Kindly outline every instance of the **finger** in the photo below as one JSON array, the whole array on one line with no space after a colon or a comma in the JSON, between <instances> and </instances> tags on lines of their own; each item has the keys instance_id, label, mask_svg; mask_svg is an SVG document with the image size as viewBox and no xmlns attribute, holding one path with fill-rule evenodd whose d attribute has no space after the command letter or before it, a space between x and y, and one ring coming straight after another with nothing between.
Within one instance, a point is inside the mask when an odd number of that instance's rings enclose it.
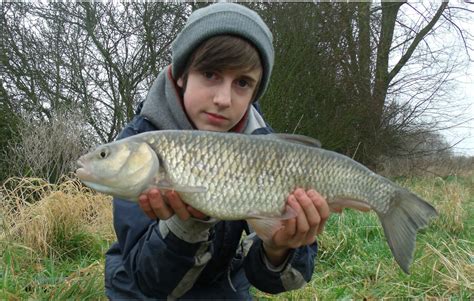
<instances>
[{"instance_id":1,"label":"finger","mask_svg":"<svg viewBox=\"0 0 474 301\"><path fill-rule=\"evenodd\" d=\"M315 205L321 217L321 222L319 226L318 233L319 234L323 232L326 223L328 218L329 218L331 212L329 206L327 202L318 192L314 191L310 193L313 194L314 192L315 201Z\"/></svg>"},{"instance_id":2,"label":"finger","mask_svg":"<svg viewBox=\"0 0 474 301\"><path fill-rule=\"evenodd\" d=\"M190 206L187 206L187 209L190 214L195 218L200 219L205 219L208 217L205 214L198 210Z\"/></svg>"},{"instance_id":3,"label":"finger","mask_svg":"<svg viewBox=\"0 0 474 301\"><path fill-rule=\"evenodd\" d=\"M308 190L308 195L311 199L318 210L322 219L328 219L329 216L331 211L330 210L329 206L325 198L320 194L316 191L312 189ZM343 208L339 209L342 210L342 209Z\"/></svg>"},{"instance_id":4,"label":"finger","mask_svg":"<svg viewBox=\"0 0 474 301\"><path fill-rule=\"evenodd\" d=\"M150 202L147 196L148 195L142 194L144 195L140 195L139 198L138 202L140 207L144 212L150 219L157 219L157 215L156 215L151 207Z\"/></svg>"},{"instance_id":5,"label":"finger","mask_svg":"<svg viewBox=\"0 0 474 301\"><path fill-rule=\"evenodd\" d=\"M178 217L182 220L186 220L190 218L192 216L191 215L188 211L187 206L181 199L178 194L174 191L169 191L165 193L168 200L170 206Z\"/></svg>"},{"instance_id":6,"label":"finger","mask_svg":"<svg viewBox=\"0 0 474 301\"><path fill-rule=\"evenodd\" d=\"M306 245L312 244L316 239L316 237L318 233L319 226L315 227L310 227L310 229L307 233L305 238L304 243Z\"/></svg>"},{"instance_id":7,"label":"finger","mask_svg":"<svg viewBox=\"0 0 474 301\"><path fill-rule=\"evenodd\" d=\"M304 211L309 225L309 229L302 243L302 244L307 245L312 244L316 239L321 221L320 215L308 193L303 190L296 192L300 199L300 204Z\"/></svg>"},{"instance_id":8,"label":"finger","mask_svg":"<svg viewBox=\"0 0 474 301\"><path fill-rule=\"evenodd\" d=\"M298 247L302 244L306 237L306 235L309 230L309 225L307 221L306 214L305 216L304 211L300 205L299 202L295 201L290 203L295 210L296 210L298 214L296 218L296 229L295 234L291 240L293 242L293 246L291 247Z\"/></svg>"},{"instance_id":9,"label":"finger","mask_svg":"<svg viewBox=\"0 0 474 301\"><path fill-rule=\"evenodd\" d=\"M283 226L284 226L283 230L285 235L289 238L294 236L296 232L296 217L283 221ZM297 210L296 206L297 202L295 196L291 194L288 198L288 205L297 212Z\"/></svg>"},{"instance_id":10,"label":"finger","mask_svg":"<svg viewBox=\"0 0 474 301\"><path fill-rule=\"evenodd\" d=\"M294 236L294 235L296 228L296 218L292 218L284 221L284 226L278 230L277 231L273 236L272 239L272 245L275 247L292 247L291 241L290 241Z\"/></svg>"},{"instance_id":11,"label":"finger","mask_svg":"<svg viewBox=\"0 0 474 301\"><path fill-rule=\"evenodd\" d=\"M297 189L294 193L299 203L303 210L306 217L306 220L309 226L309 227L308 231L314 228L316 228L317 229L321 221L321 218L319 213L313 201L310 197L308 193L302 189Z\"/></svg>"},{"instance_id":12,"label":"finger","mask_svg":"<svg viewBox=\"0 0 474 301\"><path fill-rule=\"evenodd\" d=\"M158 218L162 220L165 220L169 218L173 215L173 211L172 210L166 203L163 199L163 198L159 190L155 189L151 189L147 195L152 210L157 217Z\"/></svg>"},{"instance_id":13,"label":"finger","mask_svg":"<svg viewBox=\"0 0 474 301\"><path fill-rule=\"evenodd\" d=\"M312 200L318 212L321 219L318 230L317 234L321 234L324 229L325 224L330 214L330 209L327 202L317 191L313 190L309 190L308 193L309 196Z\"/></svg>"}]
</instances>

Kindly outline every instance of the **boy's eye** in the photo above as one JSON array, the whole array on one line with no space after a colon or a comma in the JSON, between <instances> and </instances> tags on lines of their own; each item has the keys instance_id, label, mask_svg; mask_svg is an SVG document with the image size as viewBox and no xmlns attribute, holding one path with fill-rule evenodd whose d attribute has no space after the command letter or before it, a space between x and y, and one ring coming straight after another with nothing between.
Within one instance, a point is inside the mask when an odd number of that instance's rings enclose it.
<instances>
[{"instance_id":1,"label":"boy's eye","mask_svg":"<svg viewBox=\"0 0 474 301\"><path fill-rule=\"evenodd\" d=\"M249 83L245 80L242 79L238 81L238 85L241 87L245 87L249 86Z\"/></svg>"},{"instance_id":2,"label":"boy's eye","mask_svg":"<svg viewBox=\"0 0 474 301\"><path fill-rule=\"evenodd\" d=\"M209 79L212 79L214 76L215 75L214 72L204 72L204 76Z\"/></svg>"}]
</instances>

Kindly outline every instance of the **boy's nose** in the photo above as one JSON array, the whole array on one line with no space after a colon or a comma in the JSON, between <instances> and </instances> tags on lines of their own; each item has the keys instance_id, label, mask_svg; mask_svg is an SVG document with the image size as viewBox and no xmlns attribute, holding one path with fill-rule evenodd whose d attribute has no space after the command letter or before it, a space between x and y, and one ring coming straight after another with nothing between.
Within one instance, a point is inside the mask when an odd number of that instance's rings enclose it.
<instances>
[{"instance_id":1,"label":"boy's nose","mask_svg":"<svg viewBox=\"0 0 474 301\"><path fill-rule=\"evenodd\" d=\"M229 85L223 85L218 88L217 88L214 96L213 103L218 106L225 107L229 107L231 104L231 86Z\"/></svg>"}]
</instances>

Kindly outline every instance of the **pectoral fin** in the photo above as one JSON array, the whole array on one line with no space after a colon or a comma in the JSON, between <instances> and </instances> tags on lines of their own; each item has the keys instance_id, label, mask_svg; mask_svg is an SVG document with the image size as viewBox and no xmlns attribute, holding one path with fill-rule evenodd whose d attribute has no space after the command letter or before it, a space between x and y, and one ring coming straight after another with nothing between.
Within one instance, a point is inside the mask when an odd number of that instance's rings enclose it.
<instances>
[{"instance_id":1,"label":"pectoral fin","mask_svg":"<svg viewBox=\"0 0 474 301\"><path fill-rule=\"evenodd\" d=\"M251 216L250 218L246 219L248 223L251 227L256 233L263 241L270 241L276 232L283 227L283 221L293 218L297 216L297 212L289 206L286 206L286 209L281 216L277 217L264 217L256 215L250 214Z\"/></svg>"}]
</instances>

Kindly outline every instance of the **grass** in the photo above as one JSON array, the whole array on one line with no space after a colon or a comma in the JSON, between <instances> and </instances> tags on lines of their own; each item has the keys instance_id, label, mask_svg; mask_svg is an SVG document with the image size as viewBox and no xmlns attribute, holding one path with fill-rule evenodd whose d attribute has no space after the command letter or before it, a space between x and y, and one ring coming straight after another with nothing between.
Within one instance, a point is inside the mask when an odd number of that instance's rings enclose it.
<instances>
[{"instance_id":1,"label":"grass","mask_svg":"<svg viewBox=\"0 0 474 301\"><path fill-rule=\"evenodd\" d=\"M418 234L416 252L410 275L404 274L394 261L384 237L382 229L375 214L345 210L341 215L332 215L322 236L318 238L320 249L312 281L302 289L277 295L270 295L253 289L256 298L276 300L291 299L396 299L403 298L473 300L474 293L474 175L463 177L429 178L399 178L397 182L415 192L435 205L441 216ZM60 185L49 184L39 179L25 179L13 178L6 182L0 191L1 201L0 221L3 225L0 234L0 299L12 300L35 299L51 299L55 300L72 299L105 299L103 282L104 254L108 246L115 238L112 227L110 198L93 192L71 179L63 181Z\"/></svg>"},{"instance_id":2,"label":"grass","mask_svg":"<svg viewBox=\"0 0 474 301\"><path fill-rule=\"evenodd\" d=\"M282 294L275 297L256 291L257 298L286 299L388 299L410 298L472 300L474 295L474 177L466 178L443 178L399 179L401 185L413 191L434 204L440 214L439 218L433 221L429 227L419 232L414 262L411 267L411 275L404 274L394 261L384 237L382 229L375 214L345 210L342 215L332 215L323 234L319 239L320 251L312 281L302 289Z\"/></svg>"},{"instance_id":3,"label":"grass","mask_svg":"<svg viewBox=\"0 0 474 301\"><path fill-rule=\"evenodd\" d=\"M115 238L111 222L112 212L110 198L93 192L73 180L65 180L59 185L49 184L39 179L29 179L13 178L5 183L1 192L3 209L0 216L3 225L0 237L1 255L0 266L1 284L0 299L13 300L36 299L60 300L69 299L105 299L103 279L103 258L108 246Z\"/></svg>"}]
</instances>

